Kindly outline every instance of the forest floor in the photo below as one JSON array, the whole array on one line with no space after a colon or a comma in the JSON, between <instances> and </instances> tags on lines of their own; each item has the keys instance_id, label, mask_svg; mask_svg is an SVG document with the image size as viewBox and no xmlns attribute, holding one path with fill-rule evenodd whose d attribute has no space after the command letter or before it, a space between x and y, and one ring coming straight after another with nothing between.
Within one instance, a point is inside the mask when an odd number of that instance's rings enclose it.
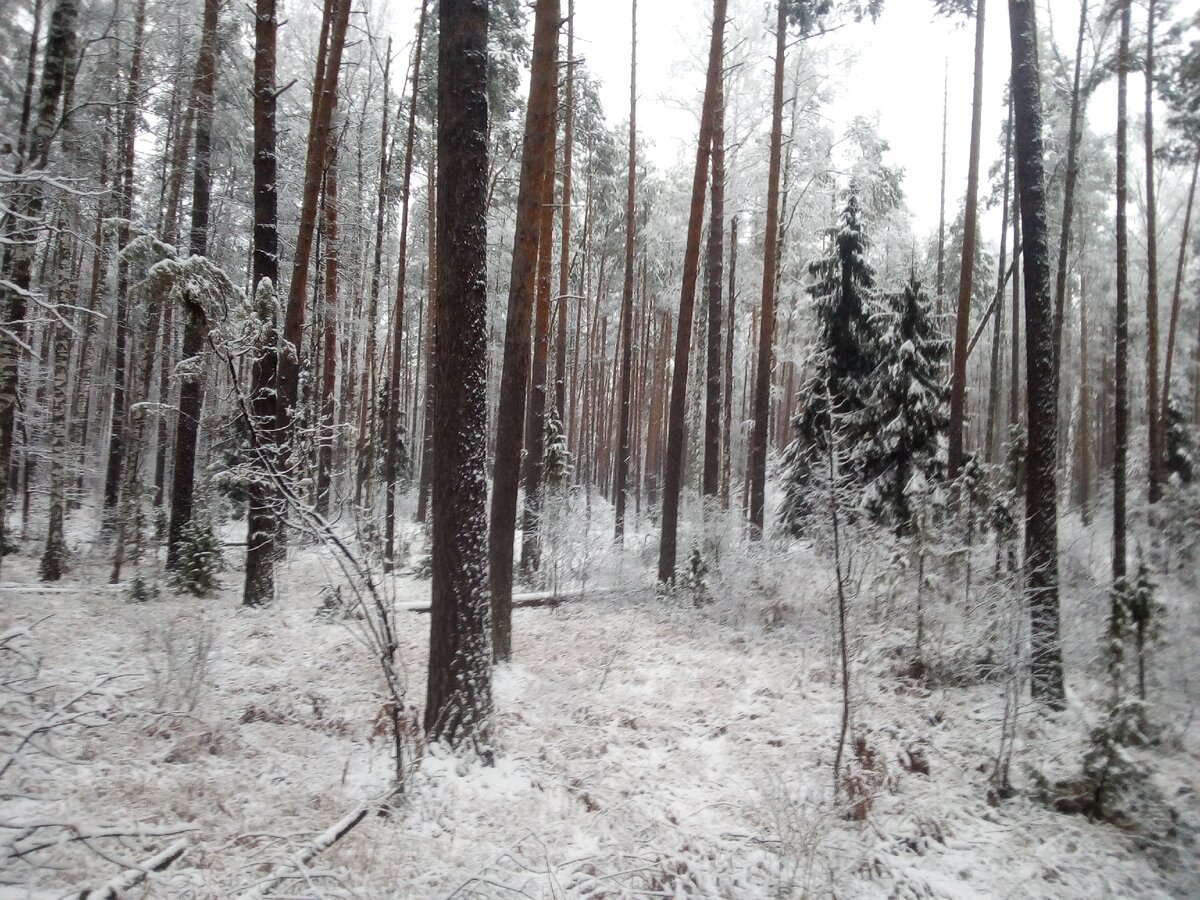
<instances>
[{"instance_id":1,"label":"forest floor","mask_svg":"<svg viewBox=\"0 0 1200 900\"><path fill-rule=\"evenodd\" d=\"M427 753L410 775L405 795L386 816L372 813L346 837L302 867L296 860L307 842L361 804L384 796L391 777L390 740L377 726L382 703L380 674L352 619L318 617L322 587L341 578L324 548L300 547L280 569L280 601L266 611L240 609L240 549L229 547L222 591L205 601L164 590L160 599L136 604L107 583L107 555L77 534L72 573L52 589L38 583L36 547L5 558L0 586L0 634L39 665L36 681L55 704L84 693L85 718L43 735L22 749L18 792L6 784L0 836L10 848L16 822L65 823L76 839L0 861L0 898L55 897L101 883L178 839L188 841L183 857L122 897L231 898L281 874L272 896L289 897L1140 897L1200 895L1200 866L1190 837L1200 825L1200 729L1192 727L1200 606L1193 591L1173 596L1152 683L1170 737L1137 755L1149 764L1171 826L1152 835L1055 812L1035 798L1030 766L1052 779L1076 774L1104 686L1085 649L1095 642L1097 593L1080 586L1097 542L1080 535L1071 546L1064 620L1071 698L1067 711L1049 715L1025 703L1018 710L1012 767L1016 796L989 803L989 777L1000 746L1006 684L995 678L915 677L910 670L912 629L896 624L912 603L869 601L861 584L851 618L853 728L864 743L842 763L850 776L835 802L832 772L842 707L831 621L833 569L804 547L777 548L769 558L727 559L702 605L649 592L652 541L635 538L618 565L608 556L591 584L617 588L551 607L516 610L514 662L495 673L496 755L493 767ZM945 599L926 602L927 652L944 674L973 649L963 625L979 617ZM428 616L402 608L397 613L409 697L423 703ZM430 582L402 574L393 581L397 602L427 599ZM98 831L140 830L141 838L102 838ZM12 687L13 653L4 653L2 673Z\"/></svg>"}]
</instances>

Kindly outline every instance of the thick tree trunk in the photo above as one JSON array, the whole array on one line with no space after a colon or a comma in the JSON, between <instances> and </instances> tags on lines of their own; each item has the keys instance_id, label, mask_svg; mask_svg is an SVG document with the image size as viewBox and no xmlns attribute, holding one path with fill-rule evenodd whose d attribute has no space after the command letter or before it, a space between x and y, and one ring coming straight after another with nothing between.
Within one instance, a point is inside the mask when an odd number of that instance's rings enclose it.
<instances>
[{"instance_id":1,"label":"thick tree trunk","mask_svg":"<svg viewBox=\"0 0 1200 900\"><path fill-rule=\"evenodd\" d=\"M1018 426L1021 421L1020 390L1021 382L1021 363L1020 359L1021 341L1021 305L1022 261L1023 249L1021 233L1022 219L1018 209L1018 214L1014 214L1012 219L1013 235L1013 261L1010 334L1010 373L1008 422L1010 427ZM1019 204L1020 193L1019 168L1013 175L1013 194Z\"/></svg>"},{"instance_id":2,"label":"thick tree trunk","mask_svg":"<svg viewBox=\"0 0 1200 900\"><path fill-rule=\"evenodd\" d=\"M953 364L951 386L947 478L951 481L957 478L964 456L964 438L967 378L967 349L970 327L970 304L973 286L974 260L976 243L982 104L985 20L985 0L977 0L975 11L975 49L972 112L967 191L964 214L963 246L956 311Z\"/></svg>"},{"instance_id":3,"label":"thick tree trunk","mask_svg":"<svg viewBox=\"0 0 1200 900\"><path fill-rule=\"evenodd\" d=\"M1049 249L1036 20L1034 0L1009 0L1012 65L1011 81L1015 137L1014 144L1020 214L1024 227L1028 449L1026 469L1025 589L1031 617L1031 689L1034 697L1057 709L1065 705L1059 622L1056 498L1057 395L1053 369L1055 363Z\"/></svg>"},{"instance_id":4,"label":"thick tree trunk","mask_svg":"<svg viewBox=\"0 0 1200 900\"><path fill-rule=\"evenodd\" d=\"M0 545L7 539L5 522L9 491L7 471L12 452L16 408L19 390L19 365L26 313L26 297L30 286L37 231L44 198L39 180L33 177L15 199L14 205L20 215L15 216L11 242L6 245L0 263L0 316L5 328L0 337ZM57 0L49 23L34 130L30 136L27 158L19 161L25 171L38 171L46 168L69 66L74 56L79 5L77 0Z\"/></svg>"},{"instance_id":5,"label":"thick tree trunk","mask_svg":"<svg viewBox=\"0 0 1200 900\"><path fill-rule=\"evenodd\" d=\"M511 606L513 557L527 384L530 365L530 339L544 180L551 175L546 171L547 145L552 143L559 15L559 0L538 0L535 15L535 29L529 100L526 116L515 228L498 411L489 539L490 586L493 609L492 618L494 648L498 662L511 656Z\"/></svg>"},{"instance_id":6,"label":"thick tree trunk","mask_svg":"<svg viewBox=\"0 0 1200 900\"><path fill-rule=\"evenodd\" d=\"M621 315L622 329L621 333L622 349L620 374L621 378L618 449L614 482L615 516L614 538L618 545L623 545L624 535L627 481L631 450L630 441L630 406L631 398L634 271L634 241L635 223L634 212L636 181L636 22L637 2L633 0L631 20L630 105L625 223L625 249Z\"/></svg>"},{"instance_id":7,"label":"thick tree trunk","mask_svg":"<svg viewBox=\"0 0 1200 900\"><path fill-rule=\"evenodd\" d=\"M717 498L720 490L721 434L723 314L722 303L725 170L724 147L724 107L723 92L719 83L714 120L712 162L712 191L707 262L708 274L707 369L705 404L704 457L702 492L705 497Z\"/></svg>"},{"instance_id":8,"label":"thick tree trunk","mask_svg":"<svg viewBox=\"0 0 1200 900\"><path fill-rule=\"evenodd\" d=\"M432 585L429 672L424 724L429 740L491 757L492 712L490 622L488 597L486 447L487 292L486 288L487 58L487 0L439 0L438 163L438 292L434 358L433 462Z\"/></svg>"},{"instance_id":9,"label":"thick tree trunk","mask_svg":"<svg viewBox=\"0 0 1200 900\"><path fill-rule=\"evenodd\" d=\"M395 546L395 499L398 474L398 445L400 441L400 375L404 365L404 356L402 352L403 320L406 301L409 204L415 140L417 99L421 65L421 55L426 17L426 4L423 0L418 22L417 37L414 49L413 78L405 147L405 158L402 183L400 239L399 243L396 293L392 314L392 356L390 373L386 427L385 468L385 532L384 569L390 572L394 564Z\"/></svg>"},{"instance_id":10,"label":"thick tree trunk","mask_svg":"<svg viewBox=\"0 0 1200 900\"><path fill-rule=\"evenodd\" d=\"M256 299L261 296L267 303L259 311L264 334L251 369L250 406L252 443L260 473L248 485L247 542L243 604L251 607L271 603L274 593L274 542L277 526L272 500L275 496L274 486L268 482L265 471L275 458L271 434L274 423L274 383L277 367L278 214L276 138L276 39L278 27L276 0L257 0L255 8L253 222L252 278Z\"/></svg>"},{"instance_id":11,"label":"thick tree trunk","mask_svg":"<svg viewBox=\"0 0 1200 900\"><path fill-rule=\"evenodd\" d=\"M785 4L780 0L777 12L772 119L769 156L766 220L764 235L764 257L758 350L755 374L751 430L748 445L747 476L749 483L749 517L751 539L761 538L764 526L770 392L772 373L776 291L778 274L779 194L782 147L782 114L787 21Z\"/></svg>"},{"instance_id":12,"label":"thick tree trunk","mask_svg":"<svg viewBox=\"0 0 1200 900\"><path fill-rule=\"evenodd\" d=\"M1116 290L1114 384L1115 406L1113 426L1113 541L1112 564L1114 587L1120 587L1127 574L1126 525L1127 460L1129 419L1128 398L1128 225L1127 221L1128 165L1128 147L1127 80L1131 66L1129 46L1131 21L1131 0L1122 0L1117 63L1118 80L1115 181L1116 201Z\"/></svg>"},{"instance_id":13,"label":"thick tree trunk","mask_svg":"<svg viewBox=\"0 0 1200 900\"><path fill-rule=\"evenodd\" d=\"M204 22L196 72L196 111L193 187L189 249L192 256L207 256L211 177L211 136L214 113L214 97L220 0L205 0ZM177 565L179 545L183 529L191 520L193 513L194 471L204 387L202 372L193 371L181 381L173 460L170 520L168 530L167 569ZM188 305L183 309L183 360L190 360L202 353L209 326L198 306Z\"/></svg>"},{"instance_id":14,"label":"thick tree trunk","mask_svg":"<svg viewBox=\"0 0 1200 900\"><path fill-rule=\"evenodd\" d=\"M706 87L700 125L684 259L680 307L677 328L667 430L667 444L664 465L663 503L658 578L660 583L674 583L677 553L677 533L683 474L687 380L705 195L717 94L721 76L727 0L714 0L713 23L708 62Z\"/></svg>"}]
</instances>

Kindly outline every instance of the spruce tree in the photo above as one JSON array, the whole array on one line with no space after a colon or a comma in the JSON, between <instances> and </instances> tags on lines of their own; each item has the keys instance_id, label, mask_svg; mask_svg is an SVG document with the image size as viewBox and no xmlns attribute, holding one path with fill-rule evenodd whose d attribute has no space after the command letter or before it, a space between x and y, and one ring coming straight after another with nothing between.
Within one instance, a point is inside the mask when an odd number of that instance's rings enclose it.
<instances>
[{"instance_id":1,"label":"spruce tree","mask_svg":"<svg viewBox=\"0 0 1200 900\"><path fill-rule=\"evenodd\" d=\"M948 425L946 365L949 357L949 341L940 333L930 311L931 302L914 271L901 291L887 295L888 308L880 317L879 361L870 379L868 400L864 409L865 434L853 453L865 481L864 504L874 518L893 527L899 533L909 533L913 526L914 498L944 480L945 454L942 445Z\"/></svg>"},{"instance_id":2,"label":"spruce tree","mask_svg":"<svg viewBox=\"0 0 1200 900\"><path fill-rule=\"evenodd\" d=\"M802 520L812 512L811 500L822 473L827 471L825 460L832 422L839 428L839 447L854 448L863 436L867 422L863 414L868 396L870 377L878 357L876 332L870 317L873 301L874 271L867 261L868 238L862 222L859 200L853 187L837 226L830 229L832 254L810 264L809 272L817 281L807 289L813 298L816 321L815 349L811 376L802 391L800 409L793 422L797 434L785 453L784 501L781 516L786 527L795 534L802 529ZM837 468L848 484L861 475L850 460Z\"/></svg>"}]
</instances>

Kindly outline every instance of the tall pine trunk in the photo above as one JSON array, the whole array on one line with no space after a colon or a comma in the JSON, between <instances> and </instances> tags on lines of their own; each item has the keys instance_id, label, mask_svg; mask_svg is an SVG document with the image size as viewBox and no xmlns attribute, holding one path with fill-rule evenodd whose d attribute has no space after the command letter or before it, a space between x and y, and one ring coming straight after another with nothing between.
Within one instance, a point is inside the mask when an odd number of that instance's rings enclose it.
<instances>
[{"instance_id":1,"label":"tall pine trunk","mask_svg":"<svg viewBox=\"0 0 1200 900\"><path fill-rule=\"evenodd\" d=\"M276 0L255 0L255 43L253 101L254 128L252 281L258 308L262 336L252 365L249 403L251 443L258 472L248 485L247 542L243 604L256 607L271 602L274 594L274 538L277 526L273 503L275 490L266 473L273 461L274 383L277 369L278 218L276 135L276 38L278 27Z\"/></svg>"},{"instance_id":2,"label":"tall pine trunk","mask_svg":"<svg viewBox=\"0 0 1200 900\"><path fill-rule=\"evenodd\" d=\"M956 312L953 363L951 386L947 478L951 481L956 479L964 457L964 437L966 408L967 364L971 301L976 243L982 108L985 19L985 0L977 0L975 10L975 45L972 110L967 192L964 211L963 244Z\"/></svg>"},{"instance_id":3,"label":"tall pine trunk","mask_svg":"<svg viewBox=\"0 0 1200 900\"><path fill-rule=\"evenodd\" d=\"M708 274L707 367L705 404L704 457L702 492L705 497L716 498L720 491L722 372L722 312L724 211L725 177L724 140L724 109L723 92L719 83L714 120L712 160L712 191L707 262Z\"/></svg>"},{"instance_id":4,"label":"tall pine trunk","mask_svg":"<svg viewBox=\"0 0 1200 900\"><path fill-rule=\"evenodd\" d=\"M537 0L529 100L526 114L509 289L509 296L496 428L496 441L488 548L494 649L498 662L511 656L511 608L514 544L527 383L530 365L530 339L544 180L551 175L546 171L547 145L552 141L559 18L559 0Z\"/></svg>"},{"instance_id":5,"label":"tall pine trunk","mask_svg":"<svg viewBox=\"0 0 1200 900\"><path fill-rule=\"evenodd\" d=\"M630 461L630 408L631 398L634 272L634 238L635 226L634 211L636 180L636 18L637 2L633 0L631 10L630 105L625 222L625 249L621 315L621 335L622 349L620 374L621 378L618 451L616 462L614 490L615 504L615 520L614 539L620 546L624 538L627 480Z\"/></svg>"},{"instance_id":6,"label":"tall pine trunk","mask_svg":"<svg viewBox=\"0 0 1200 900\"><path fill-rule=\"evenodd\" d=\"M748 444L749 516L751 538L760 538L764 527L766 471L769 434L768 428L775 317L775 298L778 276L779 192L782 149L782 115L786 45L786 4L780 0L777 11L772 118L769 156L766 218L764 234L764 255L758 348L755 372L751 430Z\"/></svg>"},{"instance_id":7,"label":"tall pine trunk","mask_svg":"<svg viewBox=\"0 0 1200 900\"><path fill-rule=\"evenodd\" d=\"M1031 690L1034 697L1057 709L1065 705L1059 621L1056 498L1057 397L1054 376L1054 328L1049 249L1036 17L1034 0L1009 0L1012 65L1011 79L1014 126L1014 146L1020 214L1024 227L1024 265L1026 328L1028 451L1026 465L1025 589L1031 617Z\"/></svg>"},{"instance_id":8,"label":"tall pine trunk","mask_svg":"<svg viewBox=\"0 0 1200 900\"><path fill-rule=\"evenodd\" d=\"M196 108L193 188L189 250L192 256L207 256L211 177L211 137L214 114L218 18L221 0L205 0L203 27L195 78ZM167 568L177 565L182 531L193 517L194 472L201 411L203 403L203 372L192 370L181 382L174 445L171 496L167 551ZM202 354L209 326L197 304L188 304L181 310L183 319L183 360L193 359Z\"/></svg>"},{"instance_id":9,"label":"tall pine trunk","mask_svg":"<svg viewBox=\"0 0 1200 900\"><path fill-rule=\"evenodd\" d=\"M667 427L667 444L664 462L662 515L658 578L660 583L675 583L678 522L683 476L687 381L705 196L718 86L721 79L727 0L714 0L712 33L693 181L683 268L680 308L678 317Z\"/></svg>"},{"instance_id":10,"label":"tall pine trunk","mask_svg":"<svg viewBox=\"0 0 1200 900\"><path fill-rule=\"evenodd\" d=\"M1120 587L1127 574L1126 521L1127 463L1129 418L1128 397L1128 230L1127 213L1128 191L1128 143L1127 82L1131 64L1129 56L1131 17L1131 0L1122 0L1121 18L1117 60L1117 118L1115 180L1116 202L1115 224L1116 236L1116 300L1115 319L1113 487L1113 531L1112 568L1114 588Z\"/></svg>"},{"instance_id":11,"label":"tall pine trunk","mask_svg":"<svg viewBox=\"0 0 1200 900\"><path fill-rule=\"evenodd\" d=\"M487 37L488 5L486 0L439 0L438 161L438 298L432 377L436 382L432 419L432 589L430 647L424 727L429 740L490 757L492 707L490 625L487 570L486 399L487 338L486 224L487 162Z\"/></svg>"}]
</instances>

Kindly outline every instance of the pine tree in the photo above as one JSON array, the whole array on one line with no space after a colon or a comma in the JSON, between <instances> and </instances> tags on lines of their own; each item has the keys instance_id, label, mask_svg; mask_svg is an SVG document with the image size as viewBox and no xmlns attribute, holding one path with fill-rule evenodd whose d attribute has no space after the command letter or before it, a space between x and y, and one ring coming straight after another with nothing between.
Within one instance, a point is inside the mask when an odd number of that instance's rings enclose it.
<instances>
[{"instance_id":1,"label":"pine tree","mask_svg":"<svg viewBox=\"0 0 1200 900\"><path fill-rule=\"evenodd\" d=\"M902 290L886 297L890 308L881 318L886 324L880 331L880 360L871 378L870 393L864 412L868 425L864 440L855 451L866 485L864 504L874 517L905 534L913 527L914 505L911 498L944 479L945 461L942 444L948 426L946 368L950 342L939 332L930 311L931 301L914 272Z\"/></svg>"},{"instance_id":2,"label":"pine tree","mask_svg":"<svg viewBox=\"0 0 1200 900\"><path fill-rule=\"evenodd\" d=\"M866 259L868 240L861 219L858 199L853 189L841 216L840 225L830 230L834 252L810 264L809 271L818 281L808 289L813 298L816 317L816 347L811 376L802 393L801 408L794 421L796 436L785 453L783 523L794 533L800 532L803 520L811 511L812 489L827 466L825 460L832 420L845 432L838 442L843 447L854 447L863 433L862 411L865 405L867 384L877 357L877 340L870 316L875 272ZM853 479L856 473L850 464L837 467L845 479Z\"/></svg>"}]
</instances>

